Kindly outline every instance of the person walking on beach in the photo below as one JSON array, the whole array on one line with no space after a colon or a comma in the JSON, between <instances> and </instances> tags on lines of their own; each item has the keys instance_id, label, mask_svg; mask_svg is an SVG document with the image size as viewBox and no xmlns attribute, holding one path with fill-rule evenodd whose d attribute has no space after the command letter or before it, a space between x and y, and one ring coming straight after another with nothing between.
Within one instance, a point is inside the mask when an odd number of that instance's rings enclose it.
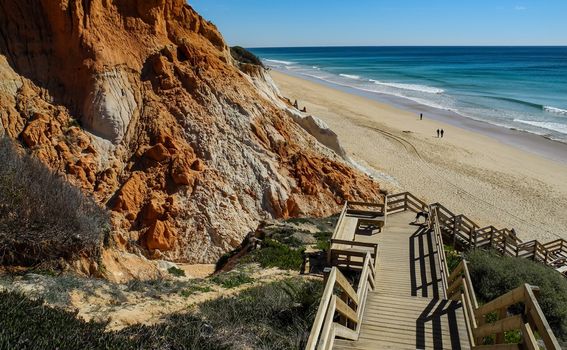
<instances>
[{"instance_id":1,"label":"person walking on beach","mask_svg":"<svg viewBox=\"0 0 567 350\"><path fill-rule=\"evenodd\" d=\"M445 130L441 129L440 134L441 134L441 138L445 137L444 136L444 131Z\"/></svg>"},{"instance_id":2,"label":"person walking on beach","mask_svg":"<svg viewBox=\"0 0 567 350\"><path fill-rule=\"evenodd\" d=\"M441 137L440 136L440 129L437 129L437 138Z\"/></svg>"},{"instance_id":3,"label":"person walking on beach","mask_svg":"<svg viewBox=\"0 0 567 350\"><path fill-rule=\"evenodd\" d=\"M423 120L423 113L420 113L420 120Z\"/></svg>"}]
</instances>

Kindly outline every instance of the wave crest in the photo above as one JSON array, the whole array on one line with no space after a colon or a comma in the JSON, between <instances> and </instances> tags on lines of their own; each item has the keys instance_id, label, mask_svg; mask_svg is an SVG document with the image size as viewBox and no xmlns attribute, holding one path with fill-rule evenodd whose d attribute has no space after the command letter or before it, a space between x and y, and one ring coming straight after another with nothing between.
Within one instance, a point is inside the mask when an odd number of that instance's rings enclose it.
<instances>
[{"instance_id":1,"label":"wave crest","mask_svg":"<svg viewBox=\"0 0 567 350\"><path fill-rule=\"evenodd\" d=\"M296 63L294 62L280 60L270 59L265 59L265 61L273 63L287 65L292 65Z\"/></svg>"},{"instance_id":2,"label":"wave crest","mask_svg":"<svg viewBox=\"0 0 567 350\"><path fill-rule=\"evenodd\" d=\"M360 80L361 77L357 75L341 74L339 74L340 76L355 80Z\"/></svg>"},{"instance_id":3,"label":"wave crest","mask_svg":"<svg viewBox=\"0 0 567 350\"><path fill-rule=\"evenodd\" d=\"M375 84L380 85L397 88L399 89L415 91L428 93L435 94L441 94L445 92L445 90L438 88L422 85L414 84L392 83L387 83L371 79L369 80L375 83Z\"/></svg>"},{"instance_id":4,"label":"wave crest","mask_svg":"<svg viewBox=\"0 0 567 350\"><path fill-rule=\"evenodd\" d=\"M543 122L533 121L518 119L514 119L515 122L517 122L537 127L565 134L567 134L567 125L565 124L558 123L552 122Z\"/></svg>"},{"instance_id":5,"label":"wave crest","mask_svg":"<svg viewBox=\"0 0 567 350\"><path fill-rule=\"evenodd\" d=\"M548 106L544 106L543 109L544 111L549 112L554 114L558 114L567 116L567 110L562 109L554 107Z\"/></svg>"}]
</instances>

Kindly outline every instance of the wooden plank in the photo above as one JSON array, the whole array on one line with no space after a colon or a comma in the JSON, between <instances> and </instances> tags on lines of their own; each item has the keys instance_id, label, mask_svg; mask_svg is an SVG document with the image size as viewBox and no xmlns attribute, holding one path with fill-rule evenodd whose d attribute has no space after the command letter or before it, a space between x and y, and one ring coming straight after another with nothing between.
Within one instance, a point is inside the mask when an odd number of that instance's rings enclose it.
<instances>
[{"instance_id":1,"label":"wooden plank","mask_svg":"<svg viewBox=\"0 0 567 350\"><path fill-rule=\"evenodd\" d=\"M522 323L521 331L522 333L522 340L523 345L526 349L527 350L539 350L539 346L535 337L532 329L529 323Z\"/></svg>"},{"instance_id":2,"label":"wooden plank","mask_svg":"<svg viewBox=\"0 0 567 350\"><path fill-rule=\"evenodd\" d=\"M357 340L359 336L357 332L341 325L336 323L334 323L335 333L337 337L340 337L346 339L353 340Z\"/></svg>"},{"instance_id":3,"label":"wooden plank","mask_svg":"<svg viewBox=\"0 0 567 350\"><path fill-rule=\"evenodd\" d=\"M485 324L478 327L473 331L476 338L486 337L490 335L502 333L513 330L517 330L521 328L523 323L524 323L521 315L514 315L516 316L507 317L503 319L495 321L494 323Z\"/></svg>"},{"instance_id":4,"label":"wooden plank","mask_svg":"<svg viewBox=\"0 0 567 350\"><path fill-rule=\"evenodd\" d=\"M335 298L336 306L336 311L345 317L353 322L358 324L359 323L359 319L356 312L342 300L338 298Z\"/></svg>"},{"instance_id":5,"label":"wooden plank","mask_svg":"<svg viewBox=\"0 0 567 350\"><path fill-rule=\"evenodd\" d=\"M341 272L337 270L336 279L337 284L347 293L350 299L352 299L355 304L358 305L359 303L358 297L356 293L350 283L349 283Z\"/></svg>"},{"instance_id":6,"label":"wooden plank","mask_svg":"<svg viewBox=\"0 0 567 350\"><path fill-rule=\"evenodd\" d=\"M484 345L476 346L472 349L477 350L521 350L520 346L517 344L496 344L492 345Z\"/></svg>"},{"instance_id":7,"label":"wooden plank","mask_svg":"<svg viewBox=\"0 0 567 350\"><path fill-rule=\"evenodd\" d=\"M318 311L312 326L310 334L307 342L306 349L310 350L314 350L316 348L326 314L327 309L334 291L335 279L336 281L337 268L333 267L328 277L326 285L322 295L321 300L318 307Z\"/></svg>"},{"instance_id":8,"label":"wooden plank","mask_svg":"<svg viewBox=\"0 0 567 350\"><path fill-rule=\"evenodd\" d=\"M323 327L321 333L321 337L319 343L319 348L327 348L327 345L330 341L332 344L334 337L332 334L334 326L333 320L335 315L336 307L336 302L338 299L335 294L331 298L330 302L326 311L325 322L324 320Z\"/></svg>"},{"instance_id":9,"label":"wooden plank","mask_svg":"<svg viewBox=\"0 0 567 350\"><path fill-rule=\"evenodd\" d=\"M511 305L515 304L524 300L524 287L522 286L511 291L477 308L475 313L477 317L482 317L487 314L491 312L496 311L500 309L509 307Z\"/></svg>"},{"instance_id":10,"label":"wooden plank","mask_svg":"<svg viewBox=\"0 0 567 350\"><path fill-rule=\"evenodd\" d=\"M539 334L543 340L547 349L550 350L557 350L561 349L557 340L544 315L534 294L531 286L525 283L524 287L526 293L525 304L528 311L528 316L532 321L534 323Z\"/></svg>"}]
</instances>

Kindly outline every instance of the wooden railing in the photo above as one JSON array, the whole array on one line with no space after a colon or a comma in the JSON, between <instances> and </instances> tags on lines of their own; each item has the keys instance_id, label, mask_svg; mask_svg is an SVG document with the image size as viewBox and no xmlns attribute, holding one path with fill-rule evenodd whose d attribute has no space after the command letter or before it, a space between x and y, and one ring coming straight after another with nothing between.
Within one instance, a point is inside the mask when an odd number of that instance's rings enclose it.
<instances>
[{"instance_id":1,"label":"wooden railing","mask_svg":"<svg viewBox=\"0 0 567 350\"><path fill-rule=\"evenodd\" d=\"M326 284L306 347L307 350L322 349L332 349L335 337L338 337L351 340L357 340L359 336L362 319L363 314L368 292L374 289L374 260L368 252L365 257L362 271L356 292L354 289L337 267L333 267L328 275Z\"/></svg>"},{"instance_id":2,"label":"wooden railing","mask_svg":"<svg viewBox=\"0 0 567 350\"><path fill-rule=\"evenodd\" d=\"M348 207L348 202L345 202L342 209L337 222L335 226L335 228L331 237L336 237L337 235L337 234L342 227L342 223L346 214Z\"/></svg>"},{"instance_id":3,"label":"wooden railing","mask_svg":"<svg viewBox=\"0 0 567 350\"><path fill-rule=\"evenodd\" d=\"M437 254L436 254L438 266L439 266L444 294L445 294L445 300L447 297L446 292L448 288L448 277L449 271L447 263L440 223L437 211L437 208L431 208L429 211L430 214L429 219L429 227L433 230L436 247Z\"/></svg>"},{"instance_id":4,"label":"wooden railing","mask_svg":"<svg viewBox=\"0 0 567 350\"><path fill-rule=\"evenodd\" d=\"M475 222L464 215L456 215L439 203L435 203L429 206L429 211L436 209L439 224L443 235L452 245L456 249L466 250L473 248L491 248L506 256L513 256L533 260L547 265L556 269L567 265L567 241L560 239L544 244L536 240L524 242L516 236L514 231L506 228L498 230L493 226L481 228Z\"/></svg>"},{"instance_id":5,"label":"wooden railing","mask_svg":"<svg viewBox=\"0 0 567 350\"><path fill-rule=\"evenodd\" d=\"M505 344L505 332L520 331L522 348L531 349L539 349L535 334L539 335L547 350L557 350L561 349L540 307L536 297L540 288L525 284L479 307L468 269L468 262L464 259L459 266L452 272L448 279L449 286L447 290L448 298L462 302L470 343L474 349L505 349L521 349L516 344ZM513 314L509 312L509 308L519 304L524 305L522 314Z\"/></svg>"},{"instance_id":6,"label":"wooden railing","mask_svg":"<svg viewBox=\"0 0 567 350\"><path fill-rule=\"evenodd\" d=\"M348 269L357 268L363 268L365 262L363 260L367 254L370 254L373 262L376 260L378 249L378 244L354 241L334 239L331 239L331 247L334 244L347 245L353 247L357 247L361 248L361 251L349 250L333 249L329 259L330 265L344 267ZM359 257L359 260L355 259Z\"/></svg>"},{"instance_id":7,"label":"wooden railing","mask_svg":"<svg viewBox=\"0 0 567 350\"><path fill-rule=\"evenodd\" d=\"M357 207L372 208L372 212L381 213L379 214L385 215L387 205L387 201L386 196L384 199L384 203L370 203L366 202L348 201L344 204L347 206L347 213L351 213L355 214L358 213ZM367 212L367 210L363 210L359 213L363 213Z\"/></svg>"},{"instance_id":8,"label":"wooden railing","mask_svg":"<svg viewBox=\"0 0 567 350\"><path fill-rule=\"evenodd\" d=\"M387 215L395 214L396 212L407 211L409 210L414 212L427 211L428 209L428 205L417 197L412 194L407 192L400 193L386 196L386 200L385 201L387 210L386 211Z\"/></svg>"}]
</instances>

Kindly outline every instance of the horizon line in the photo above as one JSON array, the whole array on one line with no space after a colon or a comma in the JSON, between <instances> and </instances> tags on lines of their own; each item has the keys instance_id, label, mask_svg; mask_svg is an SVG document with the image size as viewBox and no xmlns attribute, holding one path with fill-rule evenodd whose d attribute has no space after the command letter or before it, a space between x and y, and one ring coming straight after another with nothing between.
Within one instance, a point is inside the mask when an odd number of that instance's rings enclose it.
<instances>
[{"instance_id":1,"label":"horizon line","mask_svg":"<svg viewBox=\"0 0 567 350\"><path fill-rule=\"evenodd\" d=\"M495 44L493 45L311 45L289 46L247 46L244 48L251 49L293 48L328 48L369 47L496 47L519 48L539 47L542 48L562 48L567 47L567 44L553 45L541 45L537 44L519 45L499 45ZM231 47L238 46L240 45L231 45Z\"/></svg>"}]
</instances>

